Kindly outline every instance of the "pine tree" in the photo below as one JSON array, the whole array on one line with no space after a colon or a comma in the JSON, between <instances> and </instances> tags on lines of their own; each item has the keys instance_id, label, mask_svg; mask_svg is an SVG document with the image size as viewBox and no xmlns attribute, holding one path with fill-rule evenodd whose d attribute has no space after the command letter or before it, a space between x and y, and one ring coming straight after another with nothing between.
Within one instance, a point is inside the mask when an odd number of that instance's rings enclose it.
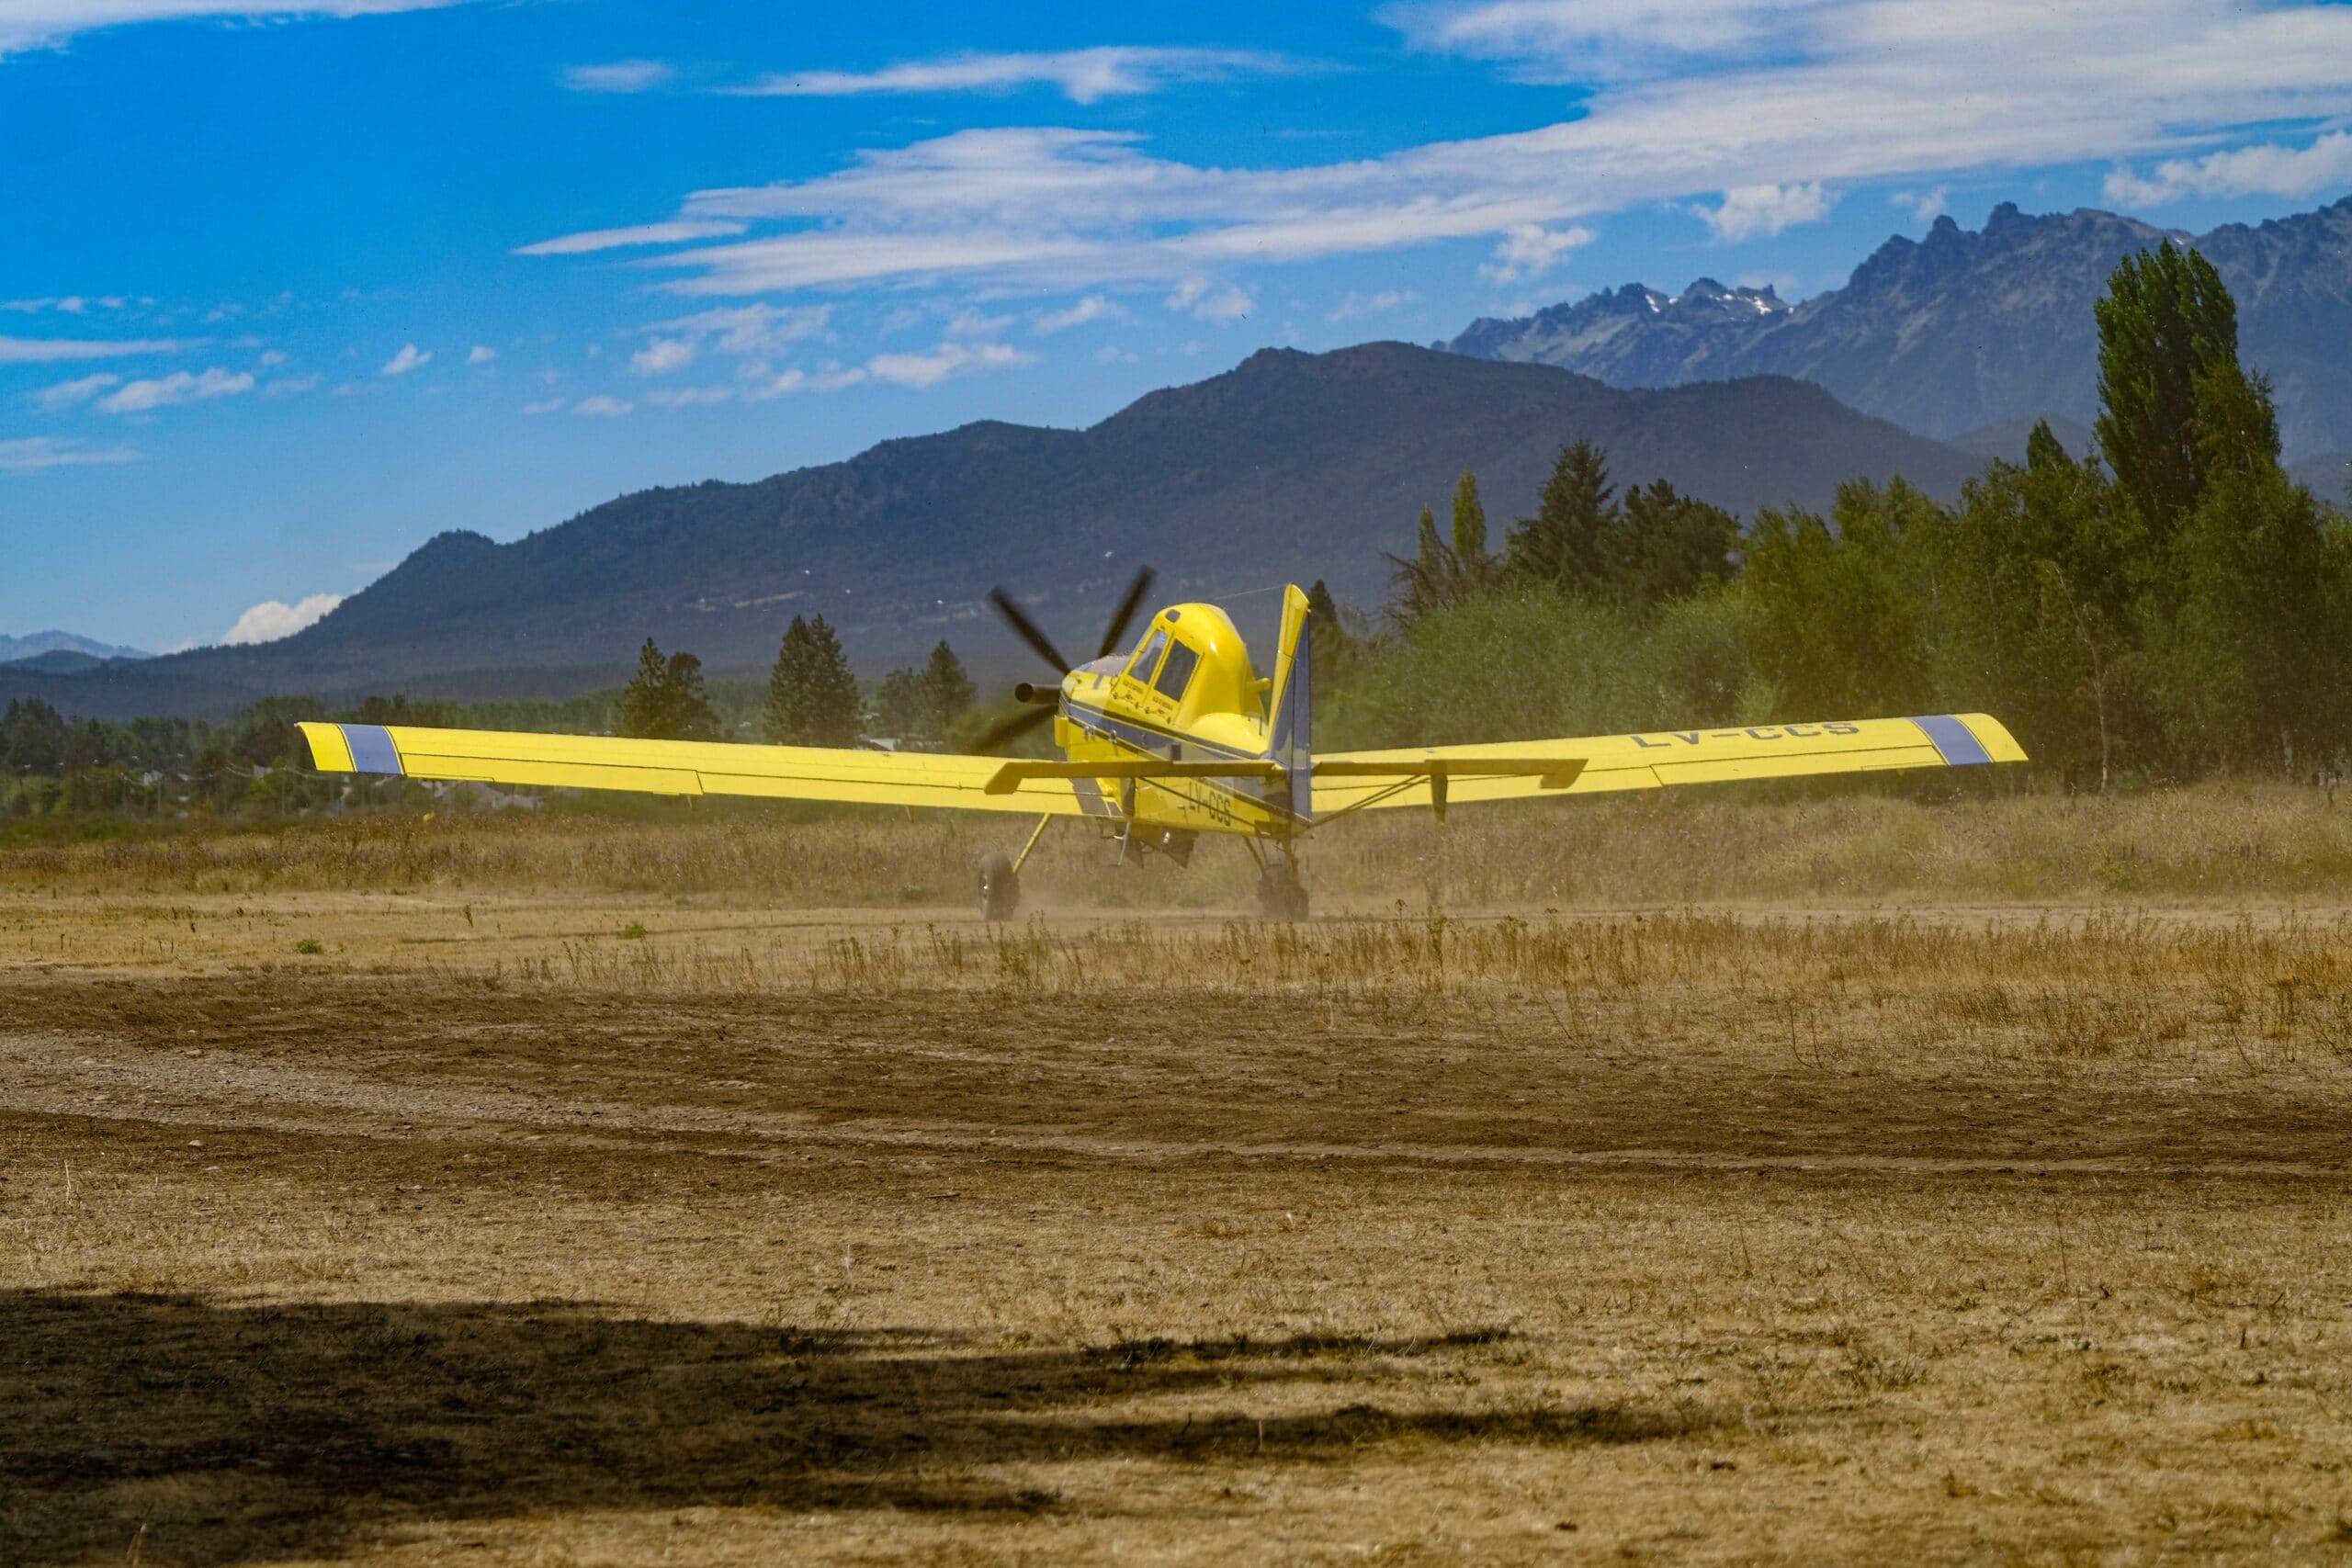
<instances>
[{"instance_id":1,"label":"pine tree","mask_svg":"<svg viewBox=\"0 0 2352 1568\"><path fill-rule=\"evenodd\" d=\"M1431 508L1423 506L1417 524L1416 552L1411 559L1385 555L1391 568L1391 600L1387 614L1397 625L1408 626L1458 597L1463 584L1459 558L1439 535Z\"/></svg>"},{"instance_id":2,"label":"pine tree","mask_svg":"<svg viewBox=\"0 0 2352 1568\"><path fill-rule=\"evenodd\" d=\"M924 733L928 739L944 739L950 727L972 706L978 696L976 686L949 644L944 639L935 645L921 678Z\"/></svg>"},{"instance_id":3,"label":"pine tree","mask_svg":"<svg viewBox=\"0 0 2352 1568\"><path fill-rule=\"evenodd\" d=\"M1606 575L1603 540L1618 519L1604 452L1586 439L1563 447L1540 494L1536 516L1520 521L1506 542L1510 571L1523 581L1547 583L1571 592L1590 593L1600 588Z\"/></svg>"},{"instance_id":4,"label":"pine tree","mask_svg":"<svg viewBox=\"0 0 2352 1568\"><path fill-rule=\"evenodd\" d=\"M684 651L664 657L650 637L641 647L639 671L624 690L616 728L621 735L639 739L686 740L715 740L720 738L718 722L707 696L698 657Z\"/></svg>"},{"instance_id":5,"label":"pine tree","mask_svg":"<svg viewBox=\"0 0 2352 1568\"><path fill-rule=\"evenodd\" d=\"M820 615L810 620L796 615L784 636L771 675L763 717L763 731L770 742L791 745L844 747L855 745L861 726L861 706L855 680L831 627Z\"/></svg>"},{"instance_id":6,"label":"pine tree","mask_svg":"<svg viewBox=\"0 0 2352 1568\"><path fill-rule=\"evenodd\" d=\"M1627 491L1623 507L1611 519L1601 536L1606 588L1611 596L1643 613L1700 591L1705 585L1728 581L1735 572L1732 557L1739 536L1738 522L1724 510L1679 493L1662 478L1643 488Z\"/></svg>"}]
</instances>

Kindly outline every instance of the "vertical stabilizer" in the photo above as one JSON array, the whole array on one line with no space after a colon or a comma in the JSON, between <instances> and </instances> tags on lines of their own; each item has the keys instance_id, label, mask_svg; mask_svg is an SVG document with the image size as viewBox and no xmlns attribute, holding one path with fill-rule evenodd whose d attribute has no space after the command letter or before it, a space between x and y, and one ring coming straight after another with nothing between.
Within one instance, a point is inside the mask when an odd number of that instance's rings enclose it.
<instances>
[{"instance_id":1,"label":"vertical stabilizer","mask_svg":"<svg viewBox=\"0 0 2352 1568\"><path fill-rule=\"evenodd\" d=\"M1311 616L1307 595L1294 583L1286 589L1268 716L1270 758L1285 769L1288 810L1302 823L1310 817L1312 801L1311 708Z\"/></svg>"}]
</instances>

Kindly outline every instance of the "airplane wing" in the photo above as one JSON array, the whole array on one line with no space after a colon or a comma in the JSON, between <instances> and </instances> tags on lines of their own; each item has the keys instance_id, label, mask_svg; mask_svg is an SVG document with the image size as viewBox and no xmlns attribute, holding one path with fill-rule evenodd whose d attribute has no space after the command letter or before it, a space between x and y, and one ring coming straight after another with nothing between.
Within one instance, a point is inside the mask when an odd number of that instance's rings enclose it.
<instances>
[{"instance_id":1,"label":"airplane wing","mask_svg":"<svg viewBox=\"0 0 2352 1568\"><path fill-rule=\"evenodd\" d=\"M988 787L1006 763L997 757L591 737L316 722L300 724L318 771L399 775L427 780L621 790L673 795L721 795L1000 811L1030 815L1104 815L1108 811L1094 783L1065 776L1024 779L991 794Z\"/></svg>"},{"instance_id":2,"label":"airplane wing","mask_svg":"<svg viewBox=\"0 0 2352 1568\"><path fill-rule=\"evenodd\" d=\"M1544 795L1577 795L1728 781L2020 761L2026 755L2003 725L1987 715L1973 714L1743 727L1431 748L1316 754L1313 801L1317 819L1357 809L1425 807ZM1565 784L1532 770L1529 763L1544 757L1583 762ZM1492 759L1497 773L1481 776L1476 770L1481 759Z\"/></svg>"}]
</instances>

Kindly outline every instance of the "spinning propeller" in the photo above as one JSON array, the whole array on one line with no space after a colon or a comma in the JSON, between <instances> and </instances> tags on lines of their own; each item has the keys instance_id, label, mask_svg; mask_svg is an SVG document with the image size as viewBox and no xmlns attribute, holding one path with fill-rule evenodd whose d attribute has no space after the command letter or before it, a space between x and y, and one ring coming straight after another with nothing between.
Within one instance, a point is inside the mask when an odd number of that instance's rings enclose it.
<instances>
[{"instance_id":1,"label":"spinning propeller","mask_svg":"<svg viewBox=\"0 0 2352 1568\"><path fill-rule=\"evenodd\" d=\"M1027 706L978 738L974 748L982 753L992 752L1053 718L1058 701L1058 685L1043 689L1026 682L1015 687L1015 698ZM1001 587L991 589L988 599L1013 631L1062 678L1074 669L1045 633ZM1155 572L1147 565L1134 578L1103 634L1096 659L1106 658L1119 649L1130 622L1154 581Z\"/></svg>"}]
</instances>

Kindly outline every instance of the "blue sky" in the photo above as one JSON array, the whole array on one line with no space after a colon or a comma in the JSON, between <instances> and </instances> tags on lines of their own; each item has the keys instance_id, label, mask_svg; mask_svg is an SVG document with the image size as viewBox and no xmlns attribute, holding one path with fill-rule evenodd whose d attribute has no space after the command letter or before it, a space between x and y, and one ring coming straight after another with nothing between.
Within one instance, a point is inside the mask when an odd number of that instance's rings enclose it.
<instances>
[{"instance_id":1,"label":"blue sky","mask_svg":"<svg viewBox=\"0 0 2352 1568\"><path fill-rule=\"evenodd\" d=\"M631 489L712 478L747 479L981 417L1083 425L1155 387L1215 374L1261 347L1449 336L1467 321L1636 279L1673 290L1700 275L1816 293L1893 231L1918 234L1939 209L1973 227L2002 198L2037 211L2103 205L2189 231L2311 208L2352 185L2352 6L2142 0L2124 27L2112 7L2041 0L1457 0L1347 6L744 5L601 0L0 0L0 632L62 627L152 649L284 632L451 526L512 539Z\"/></svg>"}]
</instances>

